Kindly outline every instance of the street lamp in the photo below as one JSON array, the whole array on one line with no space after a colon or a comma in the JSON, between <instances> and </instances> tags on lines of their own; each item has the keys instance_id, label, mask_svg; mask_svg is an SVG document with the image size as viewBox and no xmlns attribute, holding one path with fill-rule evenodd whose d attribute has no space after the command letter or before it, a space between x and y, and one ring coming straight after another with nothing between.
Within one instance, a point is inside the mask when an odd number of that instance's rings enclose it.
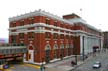
<instances>
[{"instance_id":1,"label":"street lamp","mask_svg":"<svg viewBox=\"0 0 108 71\"><path fill-rule=\"evenodd\" d=\"M83 58L83 62L85 60L85 56L84 45L84 35L83 38L83 50L82 48L83 54L82 52Z\"/></svg>"},{"instance_id":2,"label":"street lamp","mask_svg":"<svg viewBox=\"0 0 108 71\"><path fill-rule=\"evenodd\" d=\"M42 58L42 63L40 69L42 71L44 71L44 66L43 61L44 63L44 58Z\"/></svg>"}]
</instances>

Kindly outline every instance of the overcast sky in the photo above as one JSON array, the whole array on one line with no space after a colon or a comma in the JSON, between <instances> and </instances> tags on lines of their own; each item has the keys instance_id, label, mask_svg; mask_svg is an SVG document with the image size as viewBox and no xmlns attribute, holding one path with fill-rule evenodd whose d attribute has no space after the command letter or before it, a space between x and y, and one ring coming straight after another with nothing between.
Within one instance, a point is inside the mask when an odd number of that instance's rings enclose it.
<instances>
[{"instance_id":1,"label":"overcast sky","mask_svg":"<svg viewBox=\"0 0 108 71\"><path fill-rule=\"evenodd\" d=\"M57 15L61 17L63 16L61 15L72 14L70 13L75 13L79 15L85 20L87 21L87 23L97 28L102 30L103 31L107 31L108 25L108 19L107 21L108 13L108 4L107 0L1 0L0 3L0 38L8 38L8 33L9 23L8 18L19 15L23 14L28 13L31 11L34 11L39 9L46 10L44 11L49 12L55 15ZM82 8L82 11L80 11L80 8Z\"/></svg>"}]
</instances>

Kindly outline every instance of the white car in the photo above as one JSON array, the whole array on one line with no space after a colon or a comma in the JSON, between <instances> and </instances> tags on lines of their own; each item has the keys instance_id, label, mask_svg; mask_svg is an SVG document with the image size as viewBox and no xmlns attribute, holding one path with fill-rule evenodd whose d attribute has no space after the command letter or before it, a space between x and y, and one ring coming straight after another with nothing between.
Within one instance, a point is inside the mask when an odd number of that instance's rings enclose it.
<instances>
[{"instance_id":1,"label":"white car","mask_svg":"<svg viewBox=\"0 0 108 71\"><path fill-rule=\"evenodd\" d=\"M93 64L93 68L100 68L101 66L101 62L98 61Z\"/></svg>"}]
</instances>

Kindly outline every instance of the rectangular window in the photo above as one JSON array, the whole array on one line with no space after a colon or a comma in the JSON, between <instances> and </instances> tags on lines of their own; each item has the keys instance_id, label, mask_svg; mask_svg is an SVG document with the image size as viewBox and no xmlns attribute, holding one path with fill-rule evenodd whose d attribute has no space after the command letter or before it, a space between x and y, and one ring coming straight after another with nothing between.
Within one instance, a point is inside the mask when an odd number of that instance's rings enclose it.
<instances>
[{"instance_id":1,"label":"rectangular window","mask_svg":"<svg viewBox=\"0 0 108 71\"><path fill-rule=\"evenodd\" d=\"M58 34L56 33L54 33L53 36L54 39L58 39Z\"/></svg>"},{"instance_id":2,"label":"rectangular window","mask_svg":"<svg viewBox=\"0 0 108 71\"><path fill-rule=\"evenodd\" d=\"M69 35L66 35L66 39L69 39Z\"/></svg>"},{"instance_id":3,"label":"rectangular window","mask_svg":"<svg viewBox=\"0 0 108 71\"><path fill-rule=\"evenodd\" d=\"M6 49L6 54L9 54L9 49Z\"/></svg>"},{"instance_id":4,"label":"rectangular window","mask_svg":"<svg viewBox=\"0 0 108 71\"><path fill-rule=\"evenodd\" d=\"M15 49L16 53L18 53L17 49Z\"/></svg>"},{"instance_id":5,"label":"rectangular window","mask_svg":"<svg viewBox=\"0 0 108 71\"><path fill-rule=\"evenodd\" d=\"M50 25L50 20L47 18L45 23L49 25Z\"/></svg>"},{"instance_id":6,"label":"rectangular window","mask_svg":"<svg viewBox=\"0 0 108 71\"><path fill-rule=\"evenodd\" d=\"M34 24L34 18L31 18L31 23Z\"/></svg>"},{"instance_id":7,"label":"rectangular window","mask_svg":"<svg viewBox=\"0 0 108 71\"><path fill-rule=\"evenodd\" d=\"M34 18L32 17L30 18L29 19L29 24L34 24Z\"/></svg>"},{"instance_id":8,"label":"rectangular window","mask_svg":"<svg viewBox=\"0 0 108 71\"><path fill-rule=\"evenodd\" d=\"M45 34L45 38L50 38L51 37L51 33L50 32L46 32Z\"/></svg>"},{"instance_id":9,"label":"rectangular window","mask_svg":"<svg viewBox=\"0 0 108 71\"><path fill-rule=\"evenodd\" d=\"M28 34L28 38L31 38L29 39L34 38L35 34L34 32L29 32Z\"/></svg>"},{"instance_id":10,"label":"rectangular window","mask_svg":"<svg viewBox=\"0 0 108 71\"><path fill-rule=\"evenodd\" d=\"M6 51L7 49L2 50L4 51L4 54L8 53Z\"/></svg>"},{"instance_id":11,"label":"rectangular window","mask_svg":"<svg viewBox=\"0 0 108 71\"><path fill-rule=\"evenodd\" d=\"M73 39L73 36L70 36L71 39Z\"/></svg>"},{"instance_id":12,"label":"rectangular window","mask_svg":"<svg viewBox=\"0 0 108 71\"><path fill-rule=\"evenodd\" d=\"M24 20L21 20L20 22L20 26L24 26Z\"/></svg>"},{"instance_id":13,"label":"rectangular window","mask_svg":"<svg viewBox=\"0 0 108 71\"><path fill-rule=\"evenodd\" d=\"M16 22L12 22L10 25L10 27L16 27Z\"/></svg>"},{"instance_id":14,"label":"rectangular window","mask_svg":"<svg viewBox=\"0 0 108 71\"><path fill-rule=\"evenodd\" d=\"M64 39L64 35L62 33L60 36L60 39Z\"/></svg>"},{"instance_id":15,"label":"rectangular window","mask_svg":"<svg viewBox=\"0 0 108 71\"><path fill-rule=\"evenodd\" d=\"M13 48L11 52L14 53L14 49Z\"/></svg>"},{"instance_id":16,"label":"rectangular window","mask_svg":"<svg viewBox=\"0 0 108 71\"><path fill-rule=\"evenodd\" d=\"M12 43L16 43L16 40L17 36L15 35L13 35L11 39Z\"/></svg>"},{"instance_id":17,"label":"rectangular window","mask_svg":"<svg viewBox=\"0 0 108 71\"><path fill-rule=\"evenodd\" d=\"M23 53L26 52L27 49L23 48L22 51Z\"/></svg>"},{"instance_id":18,"label":"rectangular window","mask_svg":"<svg viewBox=\"0 0 108 71\"><path fill-rule=\"evenodd\" d=\"M57 26L57 21L55 21L54 24L54 26L58 27Z\"/></svg>"},{"instance_id":19,"label":"rectangular window","mask_svg":"<svg viewBox=\"0 0 108 71\"><path fill-rule=\"evenodd\" d=\"M20 39L24 39L24 33L20 33L19 35Z\"/></svg>"}]
</instances>

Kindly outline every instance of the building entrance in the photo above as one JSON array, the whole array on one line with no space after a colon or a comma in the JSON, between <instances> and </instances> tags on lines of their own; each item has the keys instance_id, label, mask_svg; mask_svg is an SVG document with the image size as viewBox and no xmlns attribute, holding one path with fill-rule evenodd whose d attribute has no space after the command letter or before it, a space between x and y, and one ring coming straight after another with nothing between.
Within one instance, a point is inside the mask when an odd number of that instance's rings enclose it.
<instances>
[{"instance_id":1,"label":"building entrance","mask_svg":"<svg viewBox=\"0 0 108 71\"><path fill-rule=\"evenodd\" d=\"M45 48L45 59L46 63L49 63L50 59L50 51L51 49L49 43Z\"/></svg>"},{"instance_id":2,"label":"building entrance","mask_svg":"<svg viewBox=\"0 0 108 71\"><path fill-rule=\"evenodd\" d=\"M46 63L49 63L50 59L50 50L46 50L46 55L45 59Z\"/></svg>"},{"instance_id":3,"label":"building entrance","mask_svg":"<svg viewBox=\"0 0 108 71\"><path fill-rule=\"evenodd\" d=\"M28 55L28 62L32 62L30 63L34 62L34 51L33 46L29 46Z\"/></svg>"}]
</instances>

